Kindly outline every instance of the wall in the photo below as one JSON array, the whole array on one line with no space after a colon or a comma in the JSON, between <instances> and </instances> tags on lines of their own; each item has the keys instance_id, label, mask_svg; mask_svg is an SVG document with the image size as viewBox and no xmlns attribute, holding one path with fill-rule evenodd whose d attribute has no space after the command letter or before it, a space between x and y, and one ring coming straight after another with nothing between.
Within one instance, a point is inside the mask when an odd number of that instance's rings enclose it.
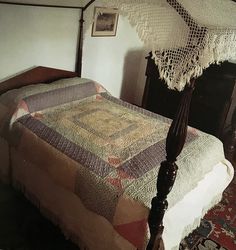
<instances>
[{"instance_id":1,"label":"wall","mask_svg":"<svg viewBox=\"0 0 236 250\"><path fill-rule=\"evenodd\" d=\"M12 75L38 65L60 68L68 70L74 70L75 66L75 62L78 31L78 22L80 14L80 10L76 9L45 8L41 7L31 7L11 5L0 4L0 81Z\"/></svg>"},{"instance_id":2,"label":"wall","mask_svg":"<svg viewBox=\"0 0 236 250\"><path fill-rule=\"evenodd\" d=\"M85 33L84 40L83 61L82 76L93 79L103 84L106 89L113 95L121 98L132 103L140 104L142 99L142 94L145 81L145 72L146 62L145 57L148 53L143 49L143 44L140 40L135 30L126 18L120 15L117 29L117 33L115 37L91 37L91 24L87 29ZM89 23L92 21L87 18L85 21ZM89 8L93 8L93 6Z\"/></svg>"}]
</instances>

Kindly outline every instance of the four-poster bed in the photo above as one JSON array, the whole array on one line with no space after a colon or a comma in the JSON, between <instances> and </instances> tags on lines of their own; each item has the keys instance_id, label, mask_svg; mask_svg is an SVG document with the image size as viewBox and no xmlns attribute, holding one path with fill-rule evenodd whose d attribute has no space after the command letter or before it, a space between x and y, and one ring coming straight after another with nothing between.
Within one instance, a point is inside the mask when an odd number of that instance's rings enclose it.
<instances>
[{"instance_id":1,"label":"four-poster bed","mask_svg":"<svg viewBox=\"0 0 236 250\"><path fill-rule=\"evenodd\" d=\"M171 88L184 89L183 97L175 118L172 123L166 140L166 160L162 161L160 168L155 171L159 161L154 161L153 169L149 169L144 174L142 168L148 167L157 154L156 147L160 140L148 137L153 128L157 129L156 123L165 131L170 121L125 103L123 103L110 96L101 86L89 80L72 80L72 82L55 82L52 81L75 76L75 73L66 72L42 67L31 70L15 78L10 79L0 84L0 93L7 93L3 95L2 107L4 107L4 112L11 112L7 110L5 105L11 105L8 103L8 97L12 98L6 91L32 84L54 82L47 87L44 85L38 89L31 87L23 89L26 93L21 93L21 90L13 92L14 99L11 100L15 102L11 109L13 112L11 117L3 118L2 136L6 136L5 140L9 140L11 147L10 148L11 173L14 185L19 187L36 205L39 206L42 212L57 224L78 244L81 239L85 246L92 248L106 239L102 237L99 242L96 235L99 223L102 224L105 231L112 238L115 234L115 242L97 246L97 249L111 249L110 246L115 247L113 249L141 249L145 247L148 238L146 225L148 210L135 203L142 201L147 206L145 197L143 198L137 194L132 197L131 193L127 191L131 182L127 181L134 178L137 182L141 179L143 182L147 177L145 174L152 170L152 176L158 173L157 184L157 196L153 198L148 220L151 237L146 249L171 249L181 240L182 235L170 246L167 241L172 241L170 232L169 235L163 232L163 218L168 206L167 197L175 182L176 175L178 179L176 162L178 156L181 153L188 133L188 143L192 146L191 150L186 146L194 156L202 150L194 144L194 140L203 147L200 141L203 140L205 144L207 140L210 141L208 147L218 148L218 151L213 152L216 162L212 161L212 156L209 157L211 161L207 163L212 166L201 177L197 177L198 181L192 185L196 187L199 180L204 178L221 161L225 167L224 177L225 179L213 197L211 197L208 206L216 204L222 192L232 178L232 168L229 163L224 160L222 145L211 137L204 141L206 135L187 127L189 107L194 88L194 78L201 74L201 70L210 62L204 62L203 66L181 61L189 57L195 64L199 58L201 58L200 49L204 49L206 39L210 38L206 27L198 25L185 8L182 5L186 1L175 1L175 0L160 1L161 5L153 6L158 9L158 7L170 8L171 14L173 9L177 12L177 19L181 17L189 29L188 34L183 41L187 44L184 48L181 41L181 46L172 50L165 49L162 51L154 50L153 55L160 68L161 76L165 78ZM90 141L83 142L86 150L81 149L81 145L78 147L75 144L82 143L75 140L75 135L71 135L59 129L67 124L69 131L74 129L72 122L63 110L74 109L74 103L79 102L82 105L80 108L85 111L87 107L83 102L94 106L93 101L99 106L101 102L107 110L111 109L112 113L108 113L107 117L103 113L100 116L104 116L103 122L108 123L110 118L114 124L110 126L128 126L124 128L131 143L140 136L138 133L133 135L133 138L128 136L138 124L131 124L138 121L143 124L143 137L139 143L142 150L131 148L126 153L128 156L118 158L117 155L113 155L119 145L116 144L111 139L115 140L120 138L123 132L115 131L106 143L113 148L111 155L108 154L108 166L101 160L107 152L96 152L97 144L102 143L95 140L92 133L97 133L94 127L87 136L96 141L95 145L90 145ZM60 205L57 211L53 204L50 204L50 198L54 199L55 204L59 205L62 197L68 202L68 205L74 204L80 211L84 209L71 193L68 193L68 189L73 192L77 190L77 194L92 212L96 212L99 216L93 214L86 210L86 218L88 219L90 215L96 222L94 227L97 229L91 235L83 235L89 230L83 222L81 223L85 229L84 231L78 227L79 223L72 221L75 220L76 211L70 211L74 216L65 215L66 210L70 208L65 204L60 209ZM75 185L70 183L73 178L80 178L82 181L85 174L92 186L95 182L98 186L95 187L89 186L96 193L98 190L115 196L112 196L116 200L117 197L120 197L113 214L107 215L106 209L103 207L98 208L102 210L92 207L91 202L97 203L96 199L92 200L89 193L87 198L81 192L88 192L88 188L75 181ZM83 13L95 1L91 1L83 8L80 21L80 42L78 47L77 71L81 76ZM110 183L109 185L103 179L99 179L106 186L106 189L100 187L101 184L93 180L97 180L96 174L102 178L105 165L108 169L112 166L118 169L116 171L108 170L109 178L105 180ZM95 170L90 177L82 167L79 172L73 173L77 167L84 164L89 170L92 169L91 164L98 163L101 169ZM80 124L85 131L89 120L82 114L72 114L73 121L86 120ZM187 196L189 190L181 194L181 199L175 202L170 200L171 208L167 211L167 219L172 210L181 208L176 208L177 205L182 208L178 201ZM125 221L125 210L134 212L136 207L139 214L132 220ZM117 4L125 12L126 1L103 1L105 4ZM51 156L46 153L47 150L55 157L55 160L62 168L57 175ZM40 192L47 192L43 186L39 184L44 181L52 190L49 196ZM121 197L119 192L122 190L126 195L131 195L133 204L126 204L128 197ZM63 164L67 165L70 172L70 177L65 176L65 181L60 175L66 174ZM97 120L99 129L105 126L108 133L114 130ZM53 117L60 117L60 111L66 116L66 119L60 118L57 126ZM66 155L71 166L76 162L80 164L70 168L61 153ZM145 137L150 139L152 144L148 144L142 149L141 144L145 144L143 140ZM113 223L115 230L109 228L111 225L99 217L104 214L104 218ZM126 179L127 190L124 191L121 180ZM6 136L6 126L11 124L11 132ZM147 196L152 187L147 184L145 195ZM101 202L108 203L109 197L101 197ZM43 170L52 178L52 183L49 178L39 171ZM208 209L206 203L203 202L200 210ZM114 116L124 117L121 124ZM34 146L37 153L33 152L29 154L29 149ZM52 170L45 169L45 164L51 164ZM199 166L202 165L199 158L194 159ZM95 161L84 159L86 154ZM191 165L191 159L186 160L185 167L187 164ZM101 135L104 131L99 132L99 135L103 139L108 137ZM113 194L113 188L118 188L118 193ZM148 6L153 7L151 1L146 1ZM186 66L183 74L180 74L183 66ZM50 160L45 162L42 160L44 156ZM53 184L61 184L65 190ZM135 172L138 169L143 173L139 175ZM192 51L197 54L194 61ZM93 107L89 112L97 112ZM91 104L86 98L92 98ZM63 106L61 111L56 106ZM108 209L115 205L107 205ZM64 148L64 145L69 145L69 148ZM73 153L68 152L73 147ZM61 192L61 198L56 193ZM88 221L88 227L93 225ZM33 176L34 171L39 175ZM132 223L131 227L124 227ZM55 208L56 215L52 213ZM131 164L126 166L126 161ZM27 169L29 176L24 171ZM134 230L132 237L131 228ZM121 143L129 143L121 140ZM186 223L186 227L189 226L189 222ZM75 234L76 229L78 231L78 235ZM140 235L140 229L144 233ZM192 176L182 178L193 178ZM146 157L149 157L145 164ZM136 4L135 0L131 4ZM77 153L81 158L77 158ZM61 221L58 216L62 216ZM149 124L144 123L147 120ZM40 165L42 169L37 168Z\"/></svg>"},{"instance_id":2,"label":"four-poster bed","mask_svg":"<svg viewBox=\"0 0 236 250\"><path fill-rule=\"evenodd\" d=\"M1 175L11 175L13 185L18 188L39 208L42 213L62 229L64 233L82 248L84 245L92 249L143 249L149 236L146 224L151 198L155 195L156 185L156 177L159 168L159 164L165 157L164 147L166 134L170 124L170 120L122 102L110 96L97 84L85 79L75 78L76 73L42 67L38 67L2 83L1 93L6 92L0 98L1 122L1 152L7 152L7 143L10 142L10 171L3 171L1 166ZM233 177L233 168L224 158L222 144L213 137L196 130L189 128L187 142L184 151L178 161L179 171L176 183L168 199L170 206L164 218L165 229L163 233L163 237L166 249L175 249L182 238L198 225L200 219L206 210L218 202L223 191ZM179 153L170 144L170 160ZM163 180L162 171L168 163L163 162L159 175L159 185ZM188 87L184 102L188 102L192 90ZM164 197L167 191L166 179L161 187ZM171 174L177 169L175 164L169 164ZM95 150L104 140L108 146ZM110 127L107 119L120 125ZM7 166L8 159L1 159L1 164ZM83 142L82 147L89 148L92 155L79 146ZM182 213L190 203L192 210ZM124 159L120 164L119 159L113 156L119 156ZM197 164L197 171L194 171L195 160ZM110 145L112 150L104 151ZM96 120L95 127L91 121ZM172 136L169 132L169 142ZM12 124L9 132L9 123ZM158 213L150 215L155 217ZM104 133L109 133L108 138ZM118 118L123 117L122 122ZM111 146L114 142L116 147ZM98 153L99 158L95 158ZM5 92L10 89L14 90Z\"/></svg>"}]
</instances>

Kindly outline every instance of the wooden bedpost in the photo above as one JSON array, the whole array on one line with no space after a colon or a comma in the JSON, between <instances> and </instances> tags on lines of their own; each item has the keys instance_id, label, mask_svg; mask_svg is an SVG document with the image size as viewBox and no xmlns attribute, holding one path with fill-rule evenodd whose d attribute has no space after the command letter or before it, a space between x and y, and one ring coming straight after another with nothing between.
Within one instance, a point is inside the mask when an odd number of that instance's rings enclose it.
<instances>
[{"instance_id":1,"label":"wooden bedpost","mask_svg":"<svg viewBox=\"0 0 236 250\"><path fill-rule=\"evenodd\" d=\"M83 47L83 31L84 15L84 11L82 8L81 13L81 14L79 22L80 23L79 28L79 38L77 52L78 50L77 54L76 71L77 72L79 77L81 77L82 65L82 59L83 49L82 51Z\"/></svg>"},{"instance_id":2,"label":"wooden bedpost","mask_svg":"<svg viewBox=\"0 0 236 250\"><path fill-rule=\"evenodd\" d=\"M95 0L91 0L82 8L81 13L81 14L79 22L80 24L79 28L78 45L77 51L76 64L75 68L76 67L75 71L76 71L79 77L81 77L82 69L82 65L83 47L83 39L84 39L83 35L84 29L83 31L84 25L84 21L85 23L84 17L84 13L89 6L93 3L95 2Z\"/></svg>"},{"instance_id":3,"label":"wooden bedpost","mask_svg":"<svg viewBox=\"0 0 236 250\"><path fill-rule=\"evenodd\" d=\"M195 79L191 79L190 85L186 86L177 112L175 117L171 125L167 136L166 145L166 154L167 152L166 160L162 162L160 168L157 179L157 195L152 199L151 208L148 220L150 231L151 236L146 250L157 250L164 249L164 246L162 238L163 228L163 218L166 210L168 206L167 197L172 188L174 184L178 168L175 162L178 156L181 152L183 148L187 134L188 119L189 113L190 104L193 90L194 90Z\"/></svg>"}]
</instances>

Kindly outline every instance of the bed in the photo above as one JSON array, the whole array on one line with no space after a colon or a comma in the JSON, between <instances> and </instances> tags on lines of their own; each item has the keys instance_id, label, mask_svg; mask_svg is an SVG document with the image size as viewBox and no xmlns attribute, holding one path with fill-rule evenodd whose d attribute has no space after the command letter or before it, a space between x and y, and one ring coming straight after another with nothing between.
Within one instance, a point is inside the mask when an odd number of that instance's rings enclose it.
<instances>
[{"instance_id":1,"label":"bed","mask_svg":"<svg viewBox=\"0 0 236 250\"><path fill-rule=\"evenodd\" d=\"M167 250L178 249L180 241L199 225L200 220L210 208L220 201L223 191L231 181L234 173L232 165L225 159L221 142L214 137L188 126L186 144L176 162L179 168L175 183L171 172L172 184L161 172L160 167L166 156L165 146L166 136L171 124L171 120L122 101L109 94L102 85L89 79L78 78L74 72L42 67L36 67L0 84L0 154L0 173L2 181L9 182L16 188L21 190L29 200L39 208L41 213L61 228L64 234L78 245L82 249L123 249L146 249L149 240L150 212L153 208L152 198L156 196L156 189L160 183L169 191L173 188L167 198L169 205L163 220L164 229L162 239ZM162 181L156 186L157 174ZM160 186L158 195L163 194Z\"/></svg>"}]
</instances>

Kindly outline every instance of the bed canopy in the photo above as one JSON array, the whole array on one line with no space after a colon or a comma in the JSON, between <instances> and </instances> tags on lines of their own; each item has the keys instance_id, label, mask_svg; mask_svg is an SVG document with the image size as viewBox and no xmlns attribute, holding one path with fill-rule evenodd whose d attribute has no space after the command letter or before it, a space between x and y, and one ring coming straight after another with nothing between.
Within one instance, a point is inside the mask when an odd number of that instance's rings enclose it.
<instances>
[{"instance_id":1,"label":"bed canopy","mask_svg":"<svg viewBox=\"0 0 236 250\"><path fill-rule=\"evenodd\" d=\"M231 0L200 0L196 1L182 0L100 0L101 4L105 6L117 7L123 15L125 15L136 28L138 34L146 47L152 49L154 59L159 69L160 77L164 78L169 88L181 91L191 78L200 76L205 68L206 68L212 63L218 63L225 60L236 59L236 3Z\"/></svg>"}]
</instances>

